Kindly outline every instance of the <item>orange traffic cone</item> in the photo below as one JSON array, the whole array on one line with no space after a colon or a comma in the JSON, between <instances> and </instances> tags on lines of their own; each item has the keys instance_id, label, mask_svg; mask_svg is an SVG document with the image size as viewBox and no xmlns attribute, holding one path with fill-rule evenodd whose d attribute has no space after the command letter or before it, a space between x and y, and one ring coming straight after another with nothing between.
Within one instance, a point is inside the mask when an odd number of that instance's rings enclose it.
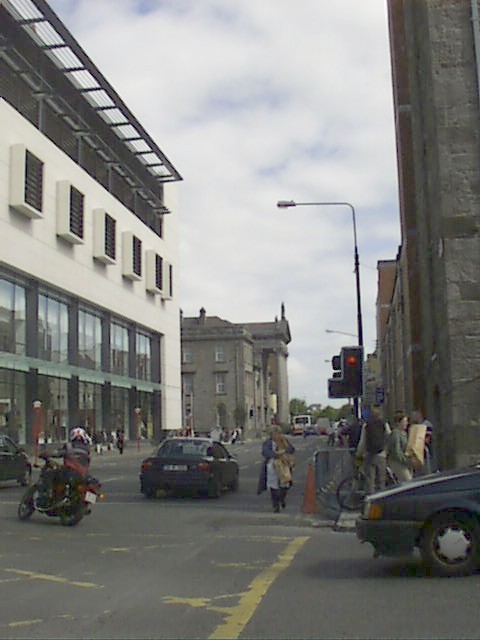
<instances>
[{"instance_id":1,"label":"orange traffic cone","mask_svg":"<svg viewBox=\"0 0 480 640\"><path fill-rule=\"evenodd\" d=\"M309 463L307 472L303 504L301 509L302 513L309 514L318 513L319 507L316 498L316 490L315 475L313 465Z\"/></svg>"}]
</instances>

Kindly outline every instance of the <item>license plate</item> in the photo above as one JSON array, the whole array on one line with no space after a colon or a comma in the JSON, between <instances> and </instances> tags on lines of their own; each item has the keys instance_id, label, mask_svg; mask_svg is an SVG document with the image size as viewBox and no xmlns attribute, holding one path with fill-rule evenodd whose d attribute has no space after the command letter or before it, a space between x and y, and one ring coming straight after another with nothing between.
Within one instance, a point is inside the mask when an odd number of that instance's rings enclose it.
<instances>
[{"instance_id":1,"label":"license plate","mask_svg":"<svg viewBox=\"0 0 480 640\"><path fill-rule=\"evenodd\" d=\"M85 502L87 502L92 504L96 503L97 497L95 493L88 491L86 491L85 496Z\"/></svg>"},{"instance_id":2,"label":"license plate","mask_svg":"<svg viewBox=\"0 0 480 640\"><path fill-rule=\"evenodd\" d=\"M163 466L164 471L187 471L188 467L187 465L169 464L167 464Z\"/></svg>"}]
</instances>

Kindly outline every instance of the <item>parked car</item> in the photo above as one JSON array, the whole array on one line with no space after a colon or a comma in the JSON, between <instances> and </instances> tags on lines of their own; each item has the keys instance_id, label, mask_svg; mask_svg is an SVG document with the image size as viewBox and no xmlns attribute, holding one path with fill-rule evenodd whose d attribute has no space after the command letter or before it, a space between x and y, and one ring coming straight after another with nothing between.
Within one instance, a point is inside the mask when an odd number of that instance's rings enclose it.
<instances>
[{"instance_id":1,"label":"parked car","mask_svg":"<svg viewBox=\"0 0 480 640\"><path fill-rule=\"evenodd\" d=\"M362 514L356 523L357 536L363 542L371 542L377 555L390 556L409 553L418 547L426 567L435 573L447 576L467 575L480 568L480 463L469 468L433 474L419 478L390 489L370 495L364 501Z\"/></svg>"},{"instance_id":2,"label":"parked car","mask_svg":"<svg viewBox=\"0 0 480 640\"><path fill-rule=\"evenodd\" d=\"M143 460L141 465L140 478L141 492L148 497L154 497L158 490L173 492L181 490L198 493L206 493L209 497L216 498L226 489L237 491L239 487L239 467L237 461L227 450L224 445L209 438L182 437L165 440L160 446L155 454Z\"/></svg>"},{"instance_id":3,"label":"parked car","mask_svg":"<svg viewBox=\"0 0 480 640\"><path fill-rule=\"evenodd\" d=\"M23 486L30 484L32 471L32 467L24 450L20 447L7 435L0 434L0 481L16 480Z\"/></svg>"}]
</instances>

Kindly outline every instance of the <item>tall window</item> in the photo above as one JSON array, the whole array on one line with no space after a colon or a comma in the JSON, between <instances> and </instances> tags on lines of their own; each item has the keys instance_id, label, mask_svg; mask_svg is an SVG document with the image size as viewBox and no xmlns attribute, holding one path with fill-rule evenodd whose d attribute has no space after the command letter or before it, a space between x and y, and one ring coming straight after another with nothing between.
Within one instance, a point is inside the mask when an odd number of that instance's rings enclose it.
<instances>
[{"instance_id":1,"label":"tall window","mask_svg":"<svg viewBox=\"0 0 480 640\"><path fill-rule=\"evenodd\" d=\"M43 162L30 152L27 149L26 153L25 182L25 202L40 212L42 211L43 187Z\"/></svg>"},{"instance_id":2,"label":"tall window","mask_svg":"<svg viewBox=\"0 0 480 640\"><path fill-rule=\"evenodd\" d=\"M216 374L215 376L216 394L226 394L225 374L221 373L223 374Z\"/></svg>"},{"instance_id":3,"label":"tall window","mask_svg":"<svg viewBox=\"0 0 480 640\"><path fill-rule=\"evenodd\" d=\"M151 380L151 345L150 336L137 332L136 337L136 377L140 379L147 380Z\"/></svg>"},{"instance_id":4,"label":"tall window","mask_svg":"<svg viewBox=\"0 0 480 640\"><path fill-rule=\"evenodd\" d=\"M101 320L98 316L83 310L79 310L78 333L78 340L79 362L80 365L91 369L100 370L101 366L102 325Z\"/></svg>"},{"instance_id":5,"label":"tall window","mask_svg":"<svg viewBox=\"0 0 480 640\"><path fill-rule=\"evenodd\" d=\"M0 351L4 351L21 355L25 355L26 326L25 323L25 292L23 288L15 284L5 280L0 279Z\"/></svg>"},{"instance_id":6,"label":"tall window","mask_svg":"<svg viewBox=\"0 0 480 640\"><path fill-rule=\"evenodd\" d=\"M45 295L39 295L38 310L38 327L39 357L45 360L64 364L68 364L68 309L66 304Z\"/></svg>"},{"instance_id":7,"label":"tall window","mask_svg":"<svg viewBox=\"0 0 480 640\"><path fill-rule=\"evenodd\" d=\"M111 326L111 343L110 347L111 361L111 371L116 374L126 376L128 375L128 355L129 351L128 340L128 332L127 328L112 321Z\"/></svg>"}]
</instances>

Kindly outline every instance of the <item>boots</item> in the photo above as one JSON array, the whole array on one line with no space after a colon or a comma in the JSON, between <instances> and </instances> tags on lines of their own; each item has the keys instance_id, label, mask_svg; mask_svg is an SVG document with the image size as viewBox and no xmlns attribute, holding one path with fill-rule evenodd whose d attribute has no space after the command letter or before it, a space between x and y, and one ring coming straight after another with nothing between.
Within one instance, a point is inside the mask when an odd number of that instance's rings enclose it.
<instances>
[{"instance_id":1,"label":"boots","mask_svg":"<svg viewBox=\"0 0 480 640\"><path fill-rule=\"evenodd\" d=\"M281 495L281 490L277 489L270 489L272 502L273 510L275 513L279 513L280 511Z\"/></svg>"}]
</instances>

